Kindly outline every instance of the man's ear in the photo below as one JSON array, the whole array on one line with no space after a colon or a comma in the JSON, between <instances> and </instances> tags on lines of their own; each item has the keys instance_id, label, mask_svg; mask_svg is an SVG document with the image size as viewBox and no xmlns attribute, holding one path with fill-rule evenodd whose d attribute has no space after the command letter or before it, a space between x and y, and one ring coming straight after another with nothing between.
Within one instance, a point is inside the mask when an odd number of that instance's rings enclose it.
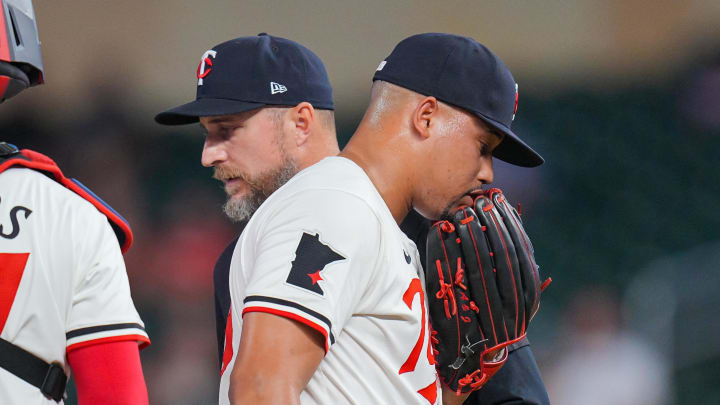
<instances>
[{"instance_id":1,"label":"man's ear","mask_svg":"<svg viewBox=\"0 0 720 405\"><path fill-rule=\"evenodd\" d=\"M301 146L306 142L310 135L312 125L316 117L314 108L309 102L302 102L291 109L292 112L290 117L293 131L295 135L295 141L297 146Z\"/></svg>"},{"instance_id":2,"label":"man's ear","mask_svg":"<svg viewBox=\"0 0 720 405\"><path fill-rule=\"evenodd\" d=\"M421 137L426 138L430 137L430 131L434 122L437 117L438 107L438 102L436 98L431 96L428 96L421 100L413 113L412 122L414 129L418 132Z\"/></svg>"}]
</instances>

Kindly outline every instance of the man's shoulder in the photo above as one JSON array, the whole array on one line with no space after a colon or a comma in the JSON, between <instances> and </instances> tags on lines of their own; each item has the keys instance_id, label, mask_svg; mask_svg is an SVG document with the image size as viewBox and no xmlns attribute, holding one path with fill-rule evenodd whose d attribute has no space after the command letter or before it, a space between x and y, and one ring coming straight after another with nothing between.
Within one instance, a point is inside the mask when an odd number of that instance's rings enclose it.
<instances>
[{"instance_id":1,"label":"man's shoulder","mask_svg":"<svg viewBox=\"0 0 720 405\"><path fill-rule=\"evenodd\" d=\"M387 208L371 182L362 169L347 159L333 157L324 160L302 171L268 198L251 218L243 233L242 240L247 239L248 235L261 234L271 231L285 230L289 231L302 230L313 233L319 232L328 235L336 233L355 234L377 234L392 219Z\"/></svg>"},{"instance_id":2,"label":"man's shoulder","mask_svg":"<svg viewBox=\"0 0 720 405\"><path fill-rule=\"evenodd\" d=\"M18 167L13 167L1 173L0 184L5 184L10 185L9 190L14 190L14 194L19 195L26 194L34 200L40 199L46 201L50 201L52 206L59 207L65 204L71 204L74 210L81 210L96 211L92 204L64 186L41 172L30 168Z\"/></svg>"},{"instance_id":3,"label":"man's shoulder","mask_svg":"<svg viewBox=\"0 0 720 405\"><path fill-rule=\"evenodd\" d=\"M362 169L349 159L338 157L329 157L303 170L275 192L268 201L269 205L277 202L295 199L325 199L329 198L341 203L348 200L361 200L373 208L377 205L379 195L370 180Z\"/></svg>"}]
</instances>

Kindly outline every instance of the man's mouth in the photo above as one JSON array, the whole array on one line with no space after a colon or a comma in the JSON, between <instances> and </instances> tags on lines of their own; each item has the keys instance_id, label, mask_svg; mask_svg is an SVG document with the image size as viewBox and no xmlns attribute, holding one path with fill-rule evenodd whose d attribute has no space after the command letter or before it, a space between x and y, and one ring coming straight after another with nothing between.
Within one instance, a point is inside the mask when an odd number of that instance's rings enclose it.
<instances>
[{"instance_id":1,"label":"man's mouth","mask_svg":"<svg viewBox=\"0 0 720 405\"><path fill-rule=\"evenodd\" d=\"M230 178L225 178L221 180L224 184L229 185L231 185L238 182L239 181L243 179L240 177L232 177Z\"/></svg>"},{"instance_id":2,"label":"man's mouth","mask_svg":"<svg viewBox=\"0 0 720 405\"><path fill-rule=\"evenodd\" d=\"M242 194L248 188L248 183L244 181L243 177L234 177L230 178L226 178L221 180L224 184L224 188L227 195L231 197Z\"/></svg>"},{"instance_id":3,"label":"man's mouth","mask_svg":"<svg viewBox=\"0 0 720 405\"><path fill-rule=\"evenodd\" d=\"M474 197L469 194L465 194L463 197L458 200L457 205L459 206L463 206L463 205L467 206L471 206L473 205Z\"/></svg>"}]
</instances>

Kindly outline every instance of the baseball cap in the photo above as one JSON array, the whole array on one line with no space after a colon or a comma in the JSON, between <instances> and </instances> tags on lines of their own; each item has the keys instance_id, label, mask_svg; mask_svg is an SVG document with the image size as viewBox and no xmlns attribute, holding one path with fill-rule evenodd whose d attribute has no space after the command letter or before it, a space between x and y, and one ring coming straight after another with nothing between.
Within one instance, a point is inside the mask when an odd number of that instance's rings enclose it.
<instances>
[{"instance_id":1,"label":"baseball cap","mask_svg":"<svg viewBox=\"0 0 720 405\"><path fill-rule=\"evenodd\" d=\"M486 47L471 38L443 33L425 33L409 37L400 42L386 59L379 64L372 81L379 80L389 82L427 96L432 96L442 101L464 109L474 114L486 123L506 136L493 153L496 158L518 166L534 167L543 163L544 159L510 129L516 113L518 97L517 85L508 69L501 60Z\"/></svg>"},{"instance_id":2,"label":"baseball cap","mask_svg":"<svg viewBox=\"0 0 720 405\"><path fill-rule=\"evenodd\" d=\"M179 125L198 122L200 116L215 116L239 113L271 105L296 105L301 102L309 102L316 109L334 109L332 90L324 65L318 56L308 49L294 41L261 33L257 36L241 37L224 42L204 52L197 70L197 91L195 100L165 111L155 116L156 122L166 125Z\"/></svg>"}]
</instances>

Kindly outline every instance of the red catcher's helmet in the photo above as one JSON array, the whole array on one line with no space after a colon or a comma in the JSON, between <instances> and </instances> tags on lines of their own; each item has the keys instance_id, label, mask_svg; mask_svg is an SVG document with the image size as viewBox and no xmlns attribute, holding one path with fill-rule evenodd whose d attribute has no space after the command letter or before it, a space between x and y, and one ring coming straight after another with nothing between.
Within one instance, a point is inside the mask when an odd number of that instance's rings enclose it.
<instances>
[{"instance_id":1,"label":"red catcher's helmet","mask_svg":"<svg viewBox=\"0 0 720 405\"><path fill-rule=\"evenodd\" d=\"M0 0L1 9L0 16L0 102L10 98L26 88L43 83L44 74L38 33L33 6L31 0Z\"/></svg>"}]
</instances>

